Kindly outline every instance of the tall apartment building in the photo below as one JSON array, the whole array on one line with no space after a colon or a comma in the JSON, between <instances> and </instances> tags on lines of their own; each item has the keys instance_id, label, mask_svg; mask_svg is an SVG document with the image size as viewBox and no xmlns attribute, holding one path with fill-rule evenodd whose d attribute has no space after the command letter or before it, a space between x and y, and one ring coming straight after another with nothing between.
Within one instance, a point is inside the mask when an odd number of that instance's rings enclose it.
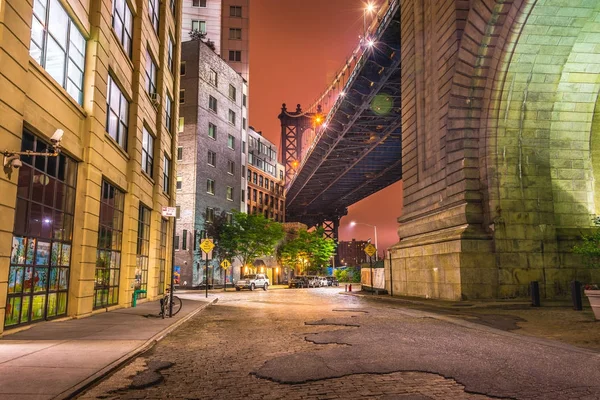
<instances>
[{"instance_id":1,"label":"tall apartment building","mask_svg":"<svg viewBox=\"0 0 600 400\"><path fill-rule=\"evenodd\" d=\"M246 210L248 214L253 213L262 213L267 218L284 223L285 213L284 179L285 175L284 166L277 161L277 147L272 143L262 136L260 131L255 131L253 127L249 127L247 134L247 145L248 149L247 160L247 201Z\"/></svg>"},{"instance_id":2,"label":"tall apartment building","mask_svg":"<svg viewBox=\"0 0 600 400\"><path fill-rule=\"evenodd\" d=\"M249 8L250 0L184 0L181 26L183 42L189 40L189 31L198 30L207 34L207 38L215 43L217 53L237 72L249 83Z\"/></svg>"},{"instance_id":3,"label":"tall apartment building","mask_svg":"<svg viewBox=\"0 0 600 400\"><path fill-rule=\"evenodd\" d=\"M201 259L200 240L204 237L205 219L211 220L218 212L242 211L242 173L246 173L242 161L242 113L244 107L245 80L204 43L198 40L182 43L180 106L180 124L177 154L177 206L179 210L176 239L176 269L181 271L180 283L186 286L198 286L205 281L205 264ZM209 283L214 279L222 281L226 275L215 262L209 272Z\"/></svg>"},{"instance_id":4,"label":"tall apartment building","mask_svg":"<svg viewBox=\"0 0 600 400\"><path fill-rule=\"evenodd\" d=\"M134 1L112 0L3 0L0 4L0 143L6 165L0 177L0 330L66 316L78 316L130 305L134 289L144 290L140 296L153 299L162 294L169 279L172 222L161 217L161 207L174 204L173 123L178 117L178 107L173 102L178 92L179 82L178 66L181 30L179 26L181 1L138 0ZM60 152L56 153L50 138L62 132ZM18 151L39 153L18 156Z\"/></svg>"},{"instance_id":5,"label":"tall apartment building","mask_svg":"<svg viewBox=\"0 0 600 400\"><path fill-rule=\"evenodd\" d=\"M371 243L368 241L358 241L354 239L350 241L339 241L337 248L337 257L340 261L340 266L358 266L368 261L368 257L364 250L368 243Z\"/></svg>"}]
</instances>

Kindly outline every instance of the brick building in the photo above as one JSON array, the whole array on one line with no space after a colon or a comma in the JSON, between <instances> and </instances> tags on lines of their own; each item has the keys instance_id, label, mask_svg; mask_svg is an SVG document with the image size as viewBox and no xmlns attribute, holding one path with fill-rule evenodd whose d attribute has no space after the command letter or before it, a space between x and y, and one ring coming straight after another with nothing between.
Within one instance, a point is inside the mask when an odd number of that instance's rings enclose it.
<instances>
[{"instance_id":1,"label":"brick building","mask_svg":"<svg viewBox=\"0 0 600 400\"><path fill-rule=\"evenodd\" d=\"M242 162L242 111L245 107L243 95L246 84L242 77L222 60L217 54L201 41L189 41L182 44L179 134L177 153L177 204L179 211L176 238L176 268L181 273L180 284L188 286L199 286L205 279L205 272L198 243L204 236L205 215L210 220L216 213L240 211L243 203L242 174L246 172ZM222 282L226 273L214 262L208 278Z\"/></svg>"},{"instance_id":2,"label":"brick building","mask_svg":"<svg viewBox=\"0 0 600 400\"><path fill-rule=\"evenodd\" d=\"M284 179L285 173L283 165L277 162L277 149L275 145L263 137L260 131L255 131L253 127L250 127L247 132L247 136L248 140L247 144L248 150L247 159L247 194L246 209L247 213L263 213L265 217L280 222L284 222L285 216L285 208Z\"/></svg>"},{"instance_id":3,"label":"brick building","mask_svg":"<svg viewBox=\"0 0 600 400\"><path fill-rule=\"evenodd\" d=\"M337 257L340 261L340 266L359 266L364 263L368 262L368 257L364 250L369 241L358 241L353 239L350 241L339 241L337 248Z\"/></svg>"},{"instance_id":4,"label":"brick building","mask_svg":"<svg viewBox=\"0 0 600 400\"><path fill-rule=\"evenodd\" d=\"M84 315L130 305L134 289L144 290L142 297L153 299L162 294L169 279L172 223L161 217L161 207L174 204L173 123L178 117L178 107L173 102L178 92L179 80L176 67L180 48L180 1L40 0L35 1L5 0L0 6L0 73L2 77L0 135L5 159L15 166L17 151L36 151L42 155L20 155L20 169L7 167L0 174L0 298L0 330L60 317ZM54 155L50 136L63 130L60 154Z\"/></svg>"}]
</instances>

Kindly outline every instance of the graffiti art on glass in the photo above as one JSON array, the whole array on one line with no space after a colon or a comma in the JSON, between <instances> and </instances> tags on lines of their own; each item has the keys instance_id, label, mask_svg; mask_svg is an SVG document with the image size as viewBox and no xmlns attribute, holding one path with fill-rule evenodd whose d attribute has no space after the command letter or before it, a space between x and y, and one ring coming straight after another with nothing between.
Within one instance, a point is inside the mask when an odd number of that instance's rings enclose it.
<instances>
[{"instance_id":1,"label":"graffiti art on glass","mask_svg":"<svg viewBox=\"0 0 600 400\"><path fill-rule=\"evenodd\" d=\"M60 268L59 281L59 290L65 290L67 289L68 279L68 273L69 269L67 268Z\"/></svg>"},{"instance_id":2,"label":"graffiti art on glass","mask_svg":"<svg viewBox=\"0 0 600 400\"><path fill-rule=\"evenodd\" d=\"M35 239L30 238L27 240L26 253L26 258L25 263L28 264L33 264L35 247Z\"/></svg>"},{"instance_id":3,"label":"graffiti art on glass","mask_svg":"<svg viewBox=\"0 0 600 400\"><path fill-rule=\"evenodd\" d=\"M55 241L52 245L51 261L51 265L55 266L59 265L61 257L61 244L56 242Z\"/></svg>"},{"instance_id":4,"label":"graffiti art on glass","mask_svg":"<svg viewBox=\"0 0 600 400\"><path fill-rule=\"evenodd\" d=\"M11 266L9 272L8 289L8 293L21 293L23 289L23 274L24 268L19 266Z\"/></svg>"},{"instance_id":5,"label":"graffiti art on glass","mask_svg":"<svg viewBox=\"0 0 600 400\"><path fill-rule=\"evenodd\" d=\"M13 242L11 254L11 263L16 264L25 264L25 238L21 237L13 237Z\"/></svg>"},{"instance_id":6,"label":"graffiti art on glass","mask_svg":"<svg viewBox=\"0 0 600 400\"><path fill-rule=\"evenodd\" d=\"M5 312L6 312L5 319L5 326L16 325L19 321L19 317L21 306L21 297L13 297L8 299Z\"/></svg>"},{"instance_id":7,"label":"graffiti art on glass","mask_svg":"<svg viewBox=\"0 0 600 400\"><path fill-rule=\"evenodd\" d=\"M57 294L55 293L50 293L48 295L47 316L49 317L56 316L57 302Z\"/></svg>"},{"instance_id":8,"label":"graffiti art on glass","mask_svg":"<svg viewBox=\"0 0 600 400\"><path fill-rule=\"evenodd\" d=\"M174 274L173 276L174 280L174 284L180 284L181 267L179 266L174 266Z\"/></svg>"},{"instance_id":9,"label":"graffiti art on glass","mask_svg":"<svg viewBox=\"0 0 600 400\"><path fill-rule=\"evenodd\" d=\"M36 262L35 260L36 265L48 265L50 254L50 244L51 243L38 241L37 245L36 256Z\"/></svg>"},{"instance_id":10,"label":"graffiti art on glass","mask_svg":"<svg viewBox=\"0 0 600 400\"><path fill-rule=\"evenodd\" d=\"M69 266L70 264L70 252L71 246L67 244L62 244L62 252L61 265L65 266Z\"/></svg>"},{"instance_id":11,"label":"graffiti art on glass","mask_svg":"<svg viewBox=\"0 0 600 400\"><path fill-rule=\"evenodd\" d=\"M34 275L34 292L42 292L46 291L46 287L48 282L48 268L35 268Z\"/></svg>"},{"instance_id":12,"label":"graffiti art on glass","mask_svg":"<svg viewBox=\"0 0 600 400\"><path fill-rule=\"evenodd\" d=\"M33 267L26 267L25 270L23 285L23 288L25 292L30 292L32 288L33 278Z\"/></svg>"},{"instance_id":13,"label":"graffiti art on glass","mask_svg":"<svg viewBox=\"0 0 600 400\"><path fill-rule=\"evenodd\" d=\"M32 308L31 317L32 321L39 320L43 318L44 318L44 314L45 304L46 295L35 295L34 297L33 295Z\"/></svg>"},{"instance_id":14,"label":"graffiti art on glass","mask_svg":"<svg viewBox=\"0 0 600 400\"><path fill-rule=\"evenodd\" d=\"M63 292L62 293L58 293L57 313L57 314L61 315L66 313L67 297L67 293Z\"/></svg>"},{"instance_id":15,"label":"graffiti art on glass","mask_svg":"<svg viewBox=\"0 0 600 400\"><path fill-rule=\"evenodd\" d=\"M49 290L52 291L57 291L58 289L58 268L50 268L49 283Z\"/></svg>"},{"instance_id":16,"label":"graffiti art on glass","mask_svg":"<svg viewBox=\"0 0 600 400\"><path fill-rule=\"evenodd\" d=\"M22 298L21 315L21 319L20 321L21 323L30 321L29 320L29 309L31 296L25 296Z\"/></svg>"}]
</instances>

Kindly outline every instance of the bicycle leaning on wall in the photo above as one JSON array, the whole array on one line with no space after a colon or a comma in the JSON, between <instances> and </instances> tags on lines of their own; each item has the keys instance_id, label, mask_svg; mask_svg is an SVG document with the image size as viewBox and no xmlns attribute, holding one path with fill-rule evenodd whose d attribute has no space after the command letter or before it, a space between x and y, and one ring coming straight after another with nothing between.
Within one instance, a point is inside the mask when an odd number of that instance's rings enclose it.
<instances>
[{"instance_id":1,"label":"bicycle leaning on wall","mask_svg":"<svg viewBox=\"0 0 600 400\"><path fill-rule=\"evenodd\" d=\"M164 297L160 300L160 312L159 314L164 320L165 316L169 316L171 303L170 286L166 289ZM173 299L172 308L172 316L174 316L181 310L182 306L182 302L180 298L174 295L173 294L172 301Z\"/></svg>"}]
</instances>

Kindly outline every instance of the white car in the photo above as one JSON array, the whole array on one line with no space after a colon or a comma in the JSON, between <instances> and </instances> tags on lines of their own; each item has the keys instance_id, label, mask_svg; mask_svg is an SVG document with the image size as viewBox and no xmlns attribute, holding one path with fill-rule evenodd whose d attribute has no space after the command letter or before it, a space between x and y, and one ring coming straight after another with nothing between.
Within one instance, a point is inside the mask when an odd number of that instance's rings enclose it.
<instances>
[{"instance_id":1,"label":"white car","mask_svg":"<svg viewBox=\"0 0 600 400\"><path fill-rule=\"evenodd\" d=\"M328 281L326 277L320 277L318 278L320 287L327 287L328 285Z\"/></svg>"},{"instance_id":2,"label":"white car","mask_svg":"<svg viewBox=\"0 0 600 400\"><path fill-rule=\"evenodd\" d=\"M261 288L266 291L270 283L268 278L263 274L247 274L249 275L244 275L242 279L241 279L235 283L235 287L236 291L240 291L242 289L248 289L252 291L257 288Z\"/></svg>"}]
</instances>

